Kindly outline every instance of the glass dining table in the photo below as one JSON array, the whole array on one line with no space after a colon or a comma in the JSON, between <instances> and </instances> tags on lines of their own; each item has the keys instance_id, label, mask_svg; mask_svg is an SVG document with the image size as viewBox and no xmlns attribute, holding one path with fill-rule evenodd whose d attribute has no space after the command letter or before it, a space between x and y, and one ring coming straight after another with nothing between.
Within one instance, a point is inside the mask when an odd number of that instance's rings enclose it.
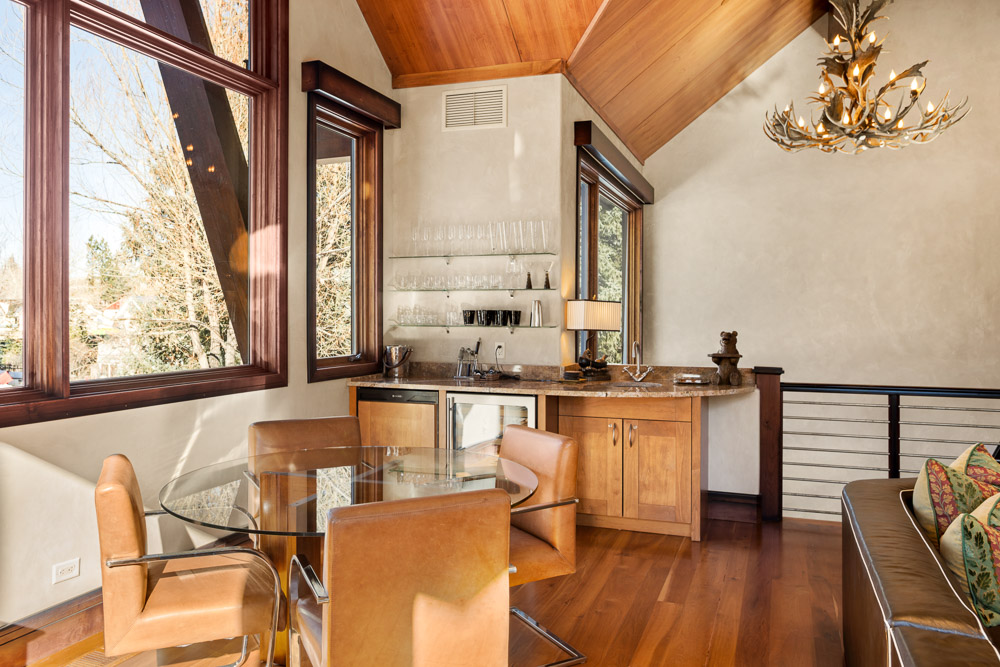
<instances>
[{"instance_id":1,"label":"glass dining table","mask_svg":"<svg viewBox=\"0 0 1000 667\"><path fill-rule=\"evenodd\" d=\"M522 503L533 494L538 480L531 470L515 462L491 455L462 450L363 446L318 448L266 454L213 464L183 474L167 483L160 491L159 499L162 509L179 519L205 527L250 534L296 537L318 537L325 534L328 512L335 507L500 487L510 495L512 507Z\"/></svg>"},{"instance_id":2,"label":"glass dining table","mask_svg":"<svg viewBox=\"0 0 1000 667\"><path fill-rule=\"evenodd\" d=\"M281 576L284 593L288 593L287 572L293 556L303 553L311 563L322 562L322 545L330 509L344 506L501 487L510 495L512 507L521 504L534 493L538 483L535 473L520 464L496 456L464 450L367 446L317 448L266 454L213 464L187 472L166 483L158 495L162 509L172 516L203 527L253 535L256 547L268 556ZM288 654L288 630L276 636L275 662L282 665Z\"/></svg>"}]
</instances>

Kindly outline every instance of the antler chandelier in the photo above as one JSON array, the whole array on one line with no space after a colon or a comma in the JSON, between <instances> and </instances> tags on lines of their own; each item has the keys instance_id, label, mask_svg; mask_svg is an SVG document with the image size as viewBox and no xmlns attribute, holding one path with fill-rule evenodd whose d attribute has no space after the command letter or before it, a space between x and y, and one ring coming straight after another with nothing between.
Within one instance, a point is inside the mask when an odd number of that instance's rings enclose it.
<instances>
[{"instance_id":1,"label":"antler chandelier","mask_svg":"<svg viewBox=\"0 0 1000 667\"><path fill-rule=\"evenodd\" d=\"M884 147L898 149L913 143L928 143L967 114L967 98L953 106L948 107L948 94L935 106L931 101L922 106L919 100L927 82L921 71L928 61L915 64L898 75L891 71L887 82L873 93L876 64L884 40L878 40L871 26L876 21L887 17L877 15L890 0L873 0L863 12L860 7L861 0L831 0L833 17L848 37L835 36L826 55L819 60L822 71L818 94L808 99L821 107L820 120L816 122L796 115L793 103L766 116L764 131L768 137L786 151L793 152L807 148L817 148L825 152L857 153L872 148ZM918 115L910 125L905 118L915 107ZM902 92L895 106L892 102L898 92Z\"/></svg>"}]
</instances>

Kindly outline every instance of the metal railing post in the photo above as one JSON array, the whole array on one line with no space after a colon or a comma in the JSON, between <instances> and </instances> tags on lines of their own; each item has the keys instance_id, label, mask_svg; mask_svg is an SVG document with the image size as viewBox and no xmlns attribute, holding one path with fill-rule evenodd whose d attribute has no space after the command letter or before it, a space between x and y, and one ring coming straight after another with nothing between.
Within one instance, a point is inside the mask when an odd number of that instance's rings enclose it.
<instances>
[{"instance_id":1,"label":"metal railing post","mask_svg":"<svg viewBox=\"0 0 1000 667\"><path fill-rule=\"evenodd\" d=\"M889 394L888 399L888 473L889 478L900 478L900 396L897 394Z\"/></svg>"}]
</instances>

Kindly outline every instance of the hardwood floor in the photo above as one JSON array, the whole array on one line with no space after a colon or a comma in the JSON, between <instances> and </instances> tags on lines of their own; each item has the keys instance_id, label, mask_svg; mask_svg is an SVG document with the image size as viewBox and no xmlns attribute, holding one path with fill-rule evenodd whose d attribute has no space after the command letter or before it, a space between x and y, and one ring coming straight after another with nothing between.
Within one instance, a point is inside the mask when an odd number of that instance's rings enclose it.
<instances>
[{"instance_id":1,"label":"hardwood floor","mask_svg":"<svg viewBox=\"0 0 1000 667\"><path fill-rule=\"evenodd\" d=\"M840 524L789 519L777 525L710 520L706 541L695 543L683 538L583 527L578 528L578 569L574 575L522 586L513 592L510 601L587 655L589 666L788 665L842 665ZM147 653L116 663L82 662L78 665L118 664L127 667L183 666L204 667L224 664L238 653L238 642ZM565 657L518 622L511 621L511 666L528 667Z\"/></svg>"},{"instance_id":2,"label":"hardwood floor","mask_svg":"<svg viewBox=\"0 0 1000 667\"><path fill-rule=\"evenodd\" d=\"M578 566L575 575L523 586L512 593L511 602L588 656L588 664L605 666L686 665L842 665L840 524L787 519L780 524L763 525L711 520L706 540L695 544L686 538L578 527ZM511 665L534 665L560 658L560 654L516 623L511 634Z\"/></svg>"}]
</instances>

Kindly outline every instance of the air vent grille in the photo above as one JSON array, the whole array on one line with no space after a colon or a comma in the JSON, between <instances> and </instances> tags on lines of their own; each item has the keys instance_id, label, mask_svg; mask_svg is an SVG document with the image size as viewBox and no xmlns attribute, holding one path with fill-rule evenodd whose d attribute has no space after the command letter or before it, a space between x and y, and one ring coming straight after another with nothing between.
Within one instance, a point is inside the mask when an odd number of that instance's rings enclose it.
<instances>
[{"instance_id":1,"label":"air vent grille","mask_svg":"<svg viewBox=\"0 0 1000 667\"><path fill-rule=\"evenodd\" d=\"M467 89L445 92L443 96L443 130L478 129L505 127L507 122L507 86L486 88Z\"/></svg>"}]
</instances>

